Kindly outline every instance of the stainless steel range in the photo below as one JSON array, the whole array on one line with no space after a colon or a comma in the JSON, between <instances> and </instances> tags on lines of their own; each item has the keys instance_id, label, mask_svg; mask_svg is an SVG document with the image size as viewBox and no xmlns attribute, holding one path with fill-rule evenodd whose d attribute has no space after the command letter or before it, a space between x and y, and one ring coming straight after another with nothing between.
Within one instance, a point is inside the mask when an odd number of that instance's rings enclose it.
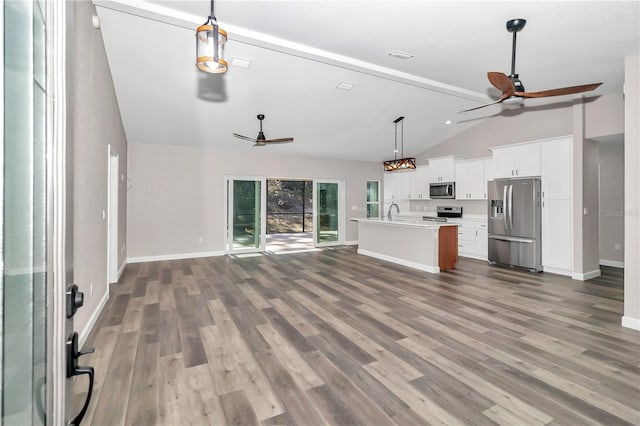
<instances>
[{"instance_id":1,"label":"stainless steel range","mask_svg":"<svg viewBox=\"0 0 640 426\"><path fill-rule=\"evenodd\" d=\"M436 216L423 216L423 221L447 222L447 218L462 218L462 207L437 206L436 211Z\"/></svg>"}]
</instances>

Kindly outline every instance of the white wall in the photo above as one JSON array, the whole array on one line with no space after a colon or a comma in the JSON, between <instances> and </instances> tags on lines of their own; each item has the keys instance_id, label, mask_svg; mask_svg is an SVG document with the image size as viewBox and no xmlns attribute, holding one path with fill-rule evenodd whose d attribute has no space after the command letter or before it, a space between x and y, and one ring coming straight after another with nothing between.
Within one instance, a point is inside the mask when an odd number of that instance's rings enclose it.
<instances>
[{"instance_id":1,"label":"white wall","mask_svg":"<svg viewBox=\"0 0 640 426\"><path fill-rule=\"evenodd\" d=\"M625 173L625 237L624 315L622 325L640 330L640 192L640 128L639 124L640 108L639 104L640 94L640 63L639 56L625 58L625 65Z\"/></svg>"},{"instance_id":2,"label":"white wall","mask_svg":"<svg viewBox=\"0 0 640 426\"><path fill-rule=\"evenodd\" d=\"M119 154L119 169L126 177L127 169L127 155L126 140L100 30L92 28L91 19L96 10L90 1L68 2L67 7L72 7L74 16L68 48L72 63L72 73L68 83L72 96L72 128L69 132L73 141L73 185L74 281L85 294L84 306L74 316L74 328L79 332L81 340L86 337L101 308L100 304L108 294L107 273L107 223L102 214L107 211L108 167L108 144L113 145ZM121 179L119 191L119 246L124 244L126 233L126 184ZM119 263L124 262L127 253L120 253Z\"/></svg>"},{"instance_id":3,"label":"white wall","mask_svg":"<svg viewBox=\"0 0 640 426\"><path fill-rule=\"evenodd\" d=\"M346 180L346 218L366 216L366 180L382 180L382 163L347 161L270 154L268 146L240 151L170 145L156 145L128 143L129 175L133 181L128 197L128 228L127 243L129 259L135 259L158 256L193 255L222 252L224 248L224 208L225 194L224 175L261 176L273 178L332 178ZM346 220L346 241L357 241L357 223Z\"/></svg>"},{"instance_id":4,"label":"white wall","mask_svg":"<svg viewBox=\"0 0 640 426\"><path fill-rule=\"evenodd\" d=\"M600 158L599 162L600 168L600 203L599 207L600 237L600 260L605 262L605 264L622 265L624 260L624 148L622 134L617 140L604 142L600 142ZM619 249L615 248L618 243Z\"/></svg>"}]
</instances>

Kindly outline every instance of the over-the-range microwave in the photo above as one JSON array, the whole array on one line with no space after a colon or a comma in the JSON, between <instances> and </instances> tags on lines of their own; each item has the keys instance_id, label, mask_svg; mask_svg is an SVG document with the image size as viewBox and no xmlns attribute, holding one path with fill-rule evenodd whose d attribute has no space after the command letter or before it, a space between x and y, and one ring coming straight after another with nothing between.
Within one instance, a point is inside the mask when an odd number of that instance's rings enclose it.
<instances>
[{"instance_id":1,"label":"over-the-range microwave","mask_svg":"<svg viewBox=\"0 0 640 426\"><path fill-rule=\"evenodd\" d=\"M438 183L430 183L429 188L429 194L431 199L455 199L455 182L440 182Z\"/></svg>"}]
</instances>

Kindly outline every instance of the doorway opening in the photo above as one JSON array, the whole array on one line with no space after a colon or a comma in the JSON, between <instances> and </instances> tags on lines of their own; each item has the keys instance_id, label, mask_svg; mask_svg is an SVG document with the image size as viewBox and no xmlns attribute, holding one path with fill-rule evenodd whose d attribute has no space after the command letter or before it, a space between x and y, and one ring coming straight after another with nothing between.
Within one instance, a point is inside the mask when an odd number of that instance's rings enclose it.
<instances>
[{"instance_id":1,"label":"doorway opening","mask_svg":"<svg viewBox=\"0 0 640 426\"><path fill-rule=\"evenodd\" d=\"M267 226L266 247L267 251L278 254L314 250L313 233L313 180L271 179L267 179Z\"/></svg>"},{"instance_id":2,"label":"doorway opening","mask_svg":"<svg viewBox=\"0 0 640 426\"><path fill-rule=\"evenodd\" d=\"M108 278L107 283L116 283L119 279L119 273L118 256L119 252L118 235L119 232L118 215L119 206L118 208L119 164L119 154L109 144L108 151L108 211L107 215L108 231L107 246Z\"/></svg>"}]
</instances>

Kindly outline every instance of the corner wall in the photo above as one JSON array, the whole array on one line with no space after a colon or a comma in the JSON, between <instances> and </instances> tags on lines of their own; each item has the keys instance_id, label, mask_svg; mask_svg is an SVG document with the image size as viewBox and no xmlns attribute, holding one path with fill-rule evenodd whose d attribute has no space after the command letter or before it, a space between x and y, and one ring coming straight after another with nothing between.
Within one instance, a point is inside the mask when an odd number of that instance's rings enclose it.
<instances>
[{"instance_id":1,"label":"corner wall","mask_svg":"<svg viewBox=\"0 0 640 426\"><path fill-rule=\"evenodd\" d=\"M274 154L266 147L237 151L187 146L129 143L129 174L132 186L128 196L128 225L127 246L130 259L140 260L146 258L175 258L179 256L200 256L220 254L224 251L225 176L264 176L268 178L322 178L341 179L345 181L346 206L346 224L345 241L357 241L357 223L349 221L349 217L364 217L366 213L366 180L377 180L382 183L382 163L376 162L348 161Z\"/></svg>"},{"instance_id":2,"label":"corner wall","mask_svg":"<svg viewBox=\"0 0 640 426\"><path fill-rule=\"evenodd\" d=\"M72 62L72 76L67 83L72 93L72 128L69 132L73 143L73 150L74 248L74 281L85 295L84 305L74 317L74 327L80 335L80 343L83 343L108 297L107 268L107 222L103 215L107 213L108 165L108 144L112 145L119 154L119 168L122 175L127 176L127 144L100 29L92 28L92 15L96 13L94 6L89 0L68 2L67 7L73 7L73 29L67 50ZM119 233L118 239L121 249L126 237L126 180L120 180L118 211ZM120 253L119 265L125 261L126 253Z\"/></svg>"},{"instance_id":3,"label":"corner wall","mask_svg":"<svg viewBox=\"0 0 640 426\"><path fill-rule=\"evenodd\" d=\"M623 326L640 330L640 261L640 200L640 140L640 125L638 119L640 115L640 57L625 57L625 82L624 86L625 100L625 172L625 246L624 309Z\"/></svg>"}]
</instances>

